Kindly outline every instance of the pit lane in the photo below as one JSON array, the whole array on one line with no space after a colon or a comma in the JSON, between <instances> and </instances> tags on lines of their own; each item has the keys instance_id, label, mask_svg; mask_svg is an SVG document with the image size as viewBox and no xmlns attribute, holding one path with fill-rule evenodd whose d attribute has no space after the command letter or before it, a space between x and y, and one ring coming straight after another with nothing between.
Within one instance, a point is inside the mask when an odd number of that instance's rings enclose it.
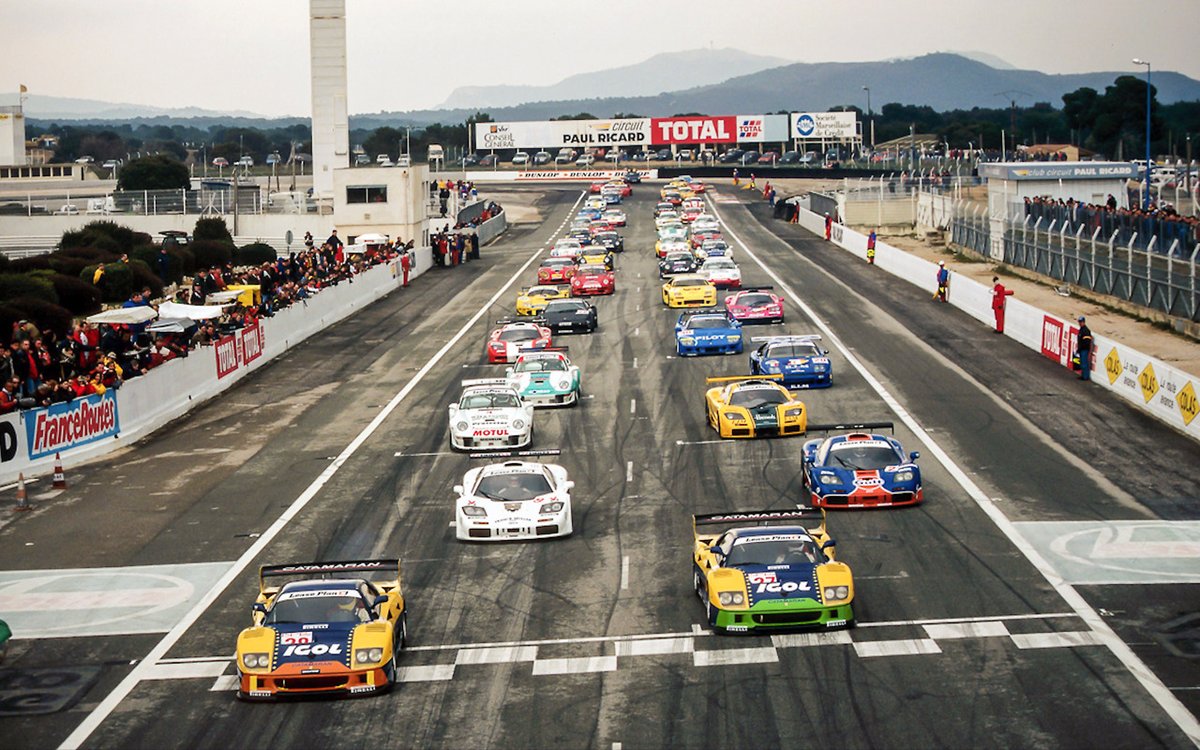
<instances>
[{"instance_id":1,"label":"pit lane","mask_svg":"<svg viewBox=\"0 0 1200 750\"><path fill-rule=\"evenodd\" d=\"M928 502L918 509L834 516L829 523L858 581L856 631L766 638L715 638L697 631L702 609L689 590L690 513L787 505L799 495L798 440L713 442L701 410L704 376L744 373L745 356L678 360L670 341L676 313L660 307L652 254L652 186L642 186L627 205L630 221L614 298L601 300L601 331L565 339L593 397L576 409L538 413L538 447L557 445L575 483L575 537L532 545L464 546L453 541L450 490L466 469L466 458L446 453L445 411L467 366L481 363L485 330L511 306L511 293L492 307L267 548L259 563L397 553L404 561L414 648L403 660L409 681L389 697L246 707L212 676L142 681L88 740L94 746L160 743L247 746L266 738L283 745L383 740L385 746L709 745L717 742L769 747L810 741L845 746L1093 744L1182 746L1187 740L1109 653L1084 635L1089 629L935 461L922 459ZM480 264L441 272L346 321L230 392L230 404L209 404L116 460L86 470L89 493L4 532L37 543L24 557L0 549L5 568L235 560L250 547L244 534L264 531L422 366L565 220L577 192L550 195L556 206L544 227L514 233L486 251ZM1015 394L1011 405L987 392L986 368L1017 368L1046 379L1041 363L981 352L969 376L921 342L921 337L976 338L966 322L883 309L855 285L824 243L799 238L791 247L768 247L767 229L738 207L721 205L723 218L818 312L1004 509L1029 522L1056 516L1127 517L1135 493L1113 493L1107 469L1061 460ZM248 570L155 665L208 663L229 655L255 589ZM835 349L835 387L805 395L814 422L885 416L884 401ZM17 664L100 663L115 654L142 659L156 639L131 636L30 645ZM138 504L126 485L152 486L174 470L191 472L174 498ZM31 718L14 725L31 746L53 744L70 730ZM109 664L82 706L93 704L128 670ZM237 460L196 459L192 450L236 446ZM98 529L96 545L70 545L88 523ZM813 330L789 304L787 332ZM739 254L749 284L769 279ZM1096 404L1107 420L1127 419L1117 404ZM897 420L897 434L908 448L918 447L913 433ZM106 500L125 517L98 522Z\"/></svg>"}]
</instances>

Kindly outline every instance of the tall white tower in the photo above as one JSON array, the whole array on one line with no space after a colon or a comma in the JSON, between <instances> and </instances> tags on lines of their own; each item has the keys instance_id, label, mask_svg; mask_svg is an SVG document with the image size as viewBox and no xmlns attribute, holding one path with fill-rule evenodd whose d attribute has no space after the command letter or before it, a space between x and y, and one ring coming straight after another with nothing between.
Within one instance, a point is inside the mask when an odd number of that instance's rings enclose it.
<instances>
[{"instance_id":1,"label":"tall white tower","mask_svg":"<svg viewBox=\"0 0 1200 750\"><path fill-rule=\"evenodd\" d=\"M310 0L310 46L312 101L312 116L314 197L331 199L333 188L333 169L349 167L349 138L348 131L346 33L345 0Z\"/></svg>"}]
</instances>

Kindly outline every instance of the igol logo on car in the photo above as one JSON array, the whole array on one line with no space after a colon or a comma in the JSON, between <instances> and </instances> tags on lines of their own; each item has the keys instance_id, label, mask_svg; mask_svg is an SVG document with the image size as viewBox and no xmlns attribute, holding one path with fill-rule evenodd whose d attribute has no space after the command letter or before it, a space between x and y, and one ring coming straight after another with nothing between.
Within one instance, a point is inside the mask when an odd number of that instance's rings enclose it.
<instances>
[{"instance_id":1,"label":"igol logo on car","mask_svg":"<svg viewBox=\"0 0 1200 750\"><path fill-rule=\"evenodd\" d=\"M336 656L343 653L341 644L317 644L313 645L289 645L284 651L283 656L313 656L327 655Z\"/></svg>"}]
</instances>

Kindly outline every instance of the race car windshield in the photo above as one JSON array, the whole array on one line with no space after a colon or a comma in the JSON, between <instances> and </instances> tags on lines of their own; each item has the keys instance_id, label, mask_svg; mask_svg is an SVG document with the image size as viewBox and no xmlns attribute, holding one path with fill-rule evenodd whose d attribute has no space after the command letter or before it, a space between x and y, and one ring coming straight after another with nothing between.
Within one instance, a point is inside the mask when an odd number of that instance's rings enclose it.
<instances>
[{"instance_id":1,"label":"race car windshield","mask_svg":"<svg viewBox=\"0 0 1200 750\"><path fill-rule=\"evenodd\" d=\"M675 279L672 286L679 287L688 287L705 286L709 283L704 279Z\"/></svg>"},{"instance_id":2,"label":"race car windshield","mask_svg":"<svg viewBox=\"0 0 1200 750\"><path fill-rule=\"evenodd\" d=\"M836 445L830 452L829 463L834 466L857 470L876 470L895 465L901 461L900 457L891 449L880 446L865 446L849 444Z\"/></svg>"},{"instance_id":3,"label":"race car windshield","mask_svg":"<svg viewBox=\"0 0 1200 750\"><path fill-rule=\"evenodd\" d=\"M515 474L507 474L486 476L480 481L475 494L494 500L521 501L529 500L551 492L553 488L545 476L539 473Z\"/></svg>"},{"instance_id":4,"label":"race car windshield","mask_svg":"<svg viewBox=\"0 0 1200 750\"><path fill-rule=\"evenodd\" d=\"M790 398L782 392L773 388L755 388L753 389L741 389L734 391L730 399L730 404L734 406L740 406L748 409L752 409L767 405L777 405L789 402Z\"/></svg>"},{"instance_id":5,"label":"race car windshield","mask_svg":"<svg viewBox=\"0 0 1200 750\"><path fill-rule=\"evenodd\" d=\"M556 359L537 359L518 362L514 369L518 373L539 372L546 372L567 371L567 365L563 360L555 358Z\"/></svg>"},{"instance_id":6,"label":"race car windshield","mask_svg":"<svg viewBox=\"0 0 1200 750\"><path fill-rule=\"evenodd\" d=\"M767 294L746 294L737 299L736 304L749 307L761 306L762 305L770 304L774 301L771 296Z\"/></svg>"},{"instance_id":7,"label":"race car windshield","mask_svg":"<svg viewBox=\"0 0 1200 750\"><path fill-rule=\"evenodd\" d=\"M539 336L539 332L534 329L511 329L502 331L497 339L506 342L522 342L536 340Z\"/></svg>"},{"instance_id":8,"label":"race car windshield","mask_svg":"<svg viewBox=\"0 0 1200 750\"><path fill-rule=\"evenodd\" d=\"M691 329L722 329L730 327L727 319L716 317L706 317L704 318L694 318L687 322L687 327Z\"/></svg>"},{"instance_id":9,"label":"race car windshield","mask_svg":"<svg viewBox=\"0 0 1200 750\"><path fill-rule=\"evenodd\" d=\"M814 344L778 344L769 347L766 356L774 358L806 358L819 356L819 352Z\"/></svg>"},{"instance_id":10,"label":"race car windshield","mask_svg":"<svg viewBox=\"0 0 1200 750\"><path fill-rule=\"evenodd\" d=\"M751 537L734 545L724 563L725 567L732 567L750 565L777 565L810 564L822 562L822 554L813 539L801 537L761 542L753 542Z\"/></svg>"},{"instance_id":11,"label":"race car windshield","mask_svg":"<svg viewBox=\"0 0 1200 750\"><path fill-rule=\"evenodd\" d=\"M344 595L340 596L310 596L286 599L277 602L264 618L264 625L298 624L307 623L357 623L362 621L362 616L365 606L361 598L356 595Z\"/></svg>"},{"instance_id":12,"label":"race car windshield","mask_svg":"<svg viewBox=\"0 0 1200 750\"><path fill-rule=\"evenodd\" d=\"M519 406L518 398L510 393L478 393L466 395L461 399L460 408L465 409L510 408L515 408Z\"/></svg>"},{"instance_id":13,"label":"race car windshield","mask_svg":"<svg viewBox=\"0 0 1200 750\"><path fill-rule=\"evenodd\" d=\"M563 301L553 302L548 305L546 309L547 314L558 312L563 312L572 313L578 310L586 310L587 306L585 302L569 301L565 300Z\"/></svg>"},{"instance_id":14,"label":"race car windshield","mask_svg":"<svg viewBox=\"0 0 1200 750\"><path fill-rule=\"evenodd\" d=\"M709 261L706 265L707 270L732 270L736 268L736 265L730 261Z\"/></svg>"},{"instance_id":15,"label":"race car windshield","mask_svg":"<svg viewBox=\"0 0 1200 750\"><path fill-rule=\"evenodd\" d=\"M602 232L597 235L597 239L602 242L613 242L615 243L618 239L618 235L613 232Z\"/></svg>"},{"instance_id":16,"label":"race car windshield","mask_svg":"<svg viewBox=\"0 0 1200 750\"><path fill-rule=\"evenodd\" d=\"M558 269L573 265L573 263L570 259L562 258L551 258L541 263L542 267Z\"/></svg>"},{"instance_id":17,"label":"race car windshield","mask_svg":"<svg viewBox=\"0 0 1200 750\"><path fill-rule=\"evenodd\" d=\"M578 273L582 275L597 275L607 273L607 269L603 266L589 265L585 265L578 268Z\"/></svg>"}]
</instances>

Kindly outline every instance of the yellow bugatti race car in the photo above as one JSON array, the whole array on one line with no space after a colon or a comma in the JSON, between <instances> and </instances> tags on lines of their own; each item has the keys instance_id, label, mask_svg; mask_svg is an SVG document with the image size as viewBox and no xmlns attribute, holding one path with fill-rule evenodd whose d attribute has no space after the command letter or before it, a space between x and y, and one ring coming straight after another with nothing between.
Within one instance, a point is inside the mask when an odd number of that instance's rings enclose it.
<instances>
[{"instance_id":1,"label":"yellow bugatti race car","mask_svg":"<svg viewBox=\"0 0 1200 750\"><path fill-rule=\"evenodd\" d=\"M706 277L693 274L685 274L672 277L662 286L662 300L665 305L672 308L703 307L714 307L717 303L716 287Z\"/></svg>"},{"instance_id":2,"label":"yellow bugatti race car","mask_svg":"<svg viewBox=\"0 0 1200 750\"><path fill-rule=\"evenodd\" d=\"M775 436L793 436L805 434L807 427L807 413L805 405L781 383L782 375L706 378L706 384L715 386L706 390L705 403L708 424L723 438L749 438Z\"/></svg>"},{"instance_id":3,"label":"yellow bugatti race car","mask_svg":"<svg viewBox=\"0 0 1200 750\"><path fill-rule=\"evenodd\" d=\"M539 285L521 290L516 299L516 314L523 316L535 316L540 314L545 308L549 300L570 298L570 287L563 285Z\"/></svg>"},{"instance_id":4,"label":"yellow bugatti race car","mask_svg":"<svg viewBox=\"0 0 1200 750\"><path fill-rule=\"evenodd\" d=\"M406 646L407 614L401 589L399 560L391 559L263 566L260 570L260 592L253 609L253 625L239 633L235 655L239 681L238 698L263 699L324 693L368 694L388 689L395 683L398 652Z\"/></svg>"}]
</instances>

